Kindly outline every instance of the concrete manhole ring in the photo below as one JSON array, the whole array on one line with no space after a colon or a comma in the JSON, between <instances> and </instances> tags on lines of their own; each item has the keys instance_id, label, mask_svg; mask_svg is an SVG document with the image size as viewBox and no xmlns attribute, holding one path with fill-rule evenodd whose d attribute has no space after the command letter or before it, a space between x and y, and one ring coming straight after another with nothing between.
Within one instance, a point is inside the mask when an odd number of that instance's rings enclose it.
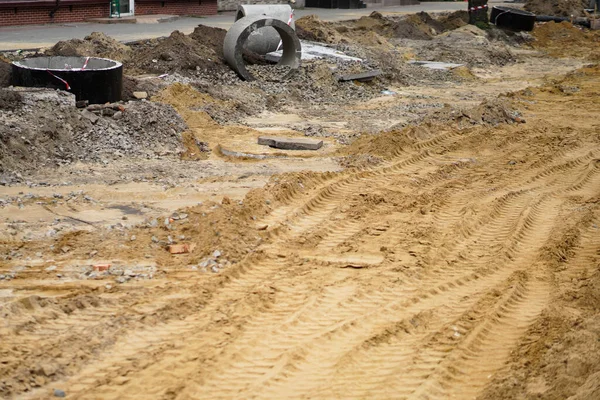
<instances>
[{"instance_id":1,"label":"concrete manhole ring","mask_svg":"<svg viewBox=\"0 0 600 400\"><path fill-rule=\"evenodd\" d=\"M293 70L299 68L301 60L301 44L294 30L284 22L277 19L260 16L249 16L240 19L229 29L225 37L223 49L225 58L227 62L236 73L244 80L251 81L255 79L253 75L246 69L246 64L243 58L243 50L244 44L252 32L264 27L271 27L275 29L281 37L283 53L278 65L288 66Z\"/></svg>"}]
</instances>

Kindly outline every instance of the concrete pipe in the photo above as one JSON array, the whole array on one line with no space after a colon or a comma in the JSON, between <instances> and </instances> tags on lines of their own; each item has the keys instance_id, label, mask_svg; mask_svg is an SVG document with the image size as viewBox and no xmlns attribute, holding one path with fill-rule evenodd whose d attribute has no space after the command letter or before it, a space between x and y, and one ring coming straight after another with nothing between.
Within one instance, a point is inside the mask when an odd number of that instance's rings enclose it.
<instances>
[{"instance_id":1,"label":"concrete pipe","mask_svg":"<svg viewBox=\"0 0 600 400\"><path fill-rule=\"evenodd\" d=\"M236 14L235 21L245 17L256 17L261 16L264 18L272 18L280 20L287 24L293 9L288 5L239 5ZM260 55L264 55L272 51L276 51L280 41L280 37L276 30L269 27L265 27L253 32L248 39L246 45L246 49ZM290 26L295 30L295 24L292 19Z\"/></svg>"},{"instance_id":2,"label":"concrete pipe","mask_svg":"<svg viewBox=\"0 0 600 400\"><path fill-rule=\"evenodd\" d=\"M12 84L16 86L58 88L75 94L77 101L88 100L90 104L102 104L108 102L115 102L121 100L121 96L123 76L123 67L121 63L113 60L93 57L70 57L57 56L53 57L41 57L29 58L13 62L12 67Z\"/></svg>"},{"instance_id":3,"label":"concrete pipe","mask_svg":"<svg viewBox=\"0 0 600 400\"><path fill-rule=\"evenodd\" d=\"M223 50L225 59L231 67L242 79L250 81L255 78L247 71L243 57L243 49L245 43L253 32L265 27L272 27L278 34L282 41L283 53L278 65L284 65L296 69L300 66L301 56L301 44L294 30L284 22L277 19L256 16L254 17L245 17L239 20L228 30L224 40Z\"/></svg>"}]
</instances>

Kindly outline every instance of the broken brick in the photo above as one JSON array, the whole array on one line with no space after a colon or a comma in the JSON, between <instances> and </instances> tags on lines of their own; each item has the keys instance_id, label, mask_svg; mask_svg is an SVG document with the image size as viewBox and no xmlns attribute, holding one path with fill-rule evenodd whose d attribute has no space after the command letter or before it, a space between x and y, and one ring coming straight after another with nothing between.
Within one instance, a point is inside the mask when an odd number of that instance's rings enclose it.
<instances>
[{"instance_id":1,"label":"broken brick","mask_svg":"<svg viewBox=\"0 0 600 400\"><path fill-rule=\"evenodd\" d=\"M97 264L92 266L94 271L98 271L100 272L109 270L111 266L111 264Z\"/></svg>"},{"instance_id":2,"label":"broken brick","mask_svg":"<svg viewBox=\"0 0 600 400\"><path fill-rule=\"evenodd\" d=\"M170 245L169 244L168 249L171 254L179 254L190 253L195 249L196 245L196 244L191 243L193 244L180 244Z\"/></svg>"}]
</instances>

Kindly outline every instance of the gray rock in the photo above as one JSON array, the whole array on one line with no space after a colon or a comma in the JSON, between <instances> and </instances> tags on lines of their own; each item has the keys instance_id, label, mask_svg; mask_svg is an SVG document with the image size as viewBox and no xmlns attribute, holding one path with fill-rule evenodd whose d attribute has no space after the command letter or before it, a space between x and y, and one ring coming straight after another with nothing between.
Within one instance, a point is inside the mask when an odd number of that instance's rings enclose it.
<instances>
[{"instance_id":1,"label":"gray rock","mask_svg":"<svg viewBox=\"0 0 600 400\"><path fill-rule=\"evenodd\" d=\"M302 138L292 138L274 137L262 136L258 138L258 144L285 150L316 150L320 149L323 145L323 141L321 140Z\"/></svg>"},{"instance_id":2,"label":"gray rock","mask_svg":"<svg viewBox=\"0 0 600 400\"><path fill-rule=\"evenodd\" d=\"M58 389L54 389L54 396L57 397L63 398L67 396L66 395L65 391Z\"/></svg>"},{"instance_id":3,"label":"gray rock","mask_svg":"<svg viewBox=\"0 0 600 400\"><path fill-rule=\"evenodd\" d=\"M96 124L98 122L99 118L98 116L91 112L86 109L84 109L81 113L82 117L83 117L89 120L92 124Z\"/></svg>"}]
</instances>

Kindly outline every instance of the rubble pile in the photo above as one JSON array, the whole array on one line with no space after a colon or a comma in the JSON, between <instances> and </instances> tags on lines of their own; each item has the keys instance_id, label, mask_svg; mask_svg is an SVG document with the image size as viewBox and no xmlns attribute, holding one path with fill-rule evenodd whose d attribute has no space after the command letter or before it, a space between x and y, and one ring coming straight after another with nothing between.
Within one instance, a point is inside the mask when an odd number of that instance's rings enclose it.
<instances>
[{"instance_id":1,"label":"rubble pile","mask_svg":"<svg viewBox=\"0 0 600 400\"><path fill-rule=\"evenodd\" d=\"M576 17L584 16L584 10L590 6L590 0L527 0L525 3L524 9L538 15L560 16L565 17L569 17L572 15Z\"/></svg>"},{"instance_id":2,"label":"rubble pile","mask_svg":"<svg viewBox=\"0 0 600 400\"><path fill-rule=\"evenodd\" d=\"M65 92L41 89L19 92L3 91L0 98L12 97L12 109L0 106L0 175L18 182L21 175L43 167L52 167L71 164L78 161L108 163L108 160L124 157L134 157L153 158L161 156L178 154L184 150L181 141L181 133L187 128L184 122L171 106L158 103L146 102L134 102L104 106L91 105L88 109L80 110L74 107L74 96ZM14 99L21 99L19 103Z\"/></svg>"}]
</instances>

